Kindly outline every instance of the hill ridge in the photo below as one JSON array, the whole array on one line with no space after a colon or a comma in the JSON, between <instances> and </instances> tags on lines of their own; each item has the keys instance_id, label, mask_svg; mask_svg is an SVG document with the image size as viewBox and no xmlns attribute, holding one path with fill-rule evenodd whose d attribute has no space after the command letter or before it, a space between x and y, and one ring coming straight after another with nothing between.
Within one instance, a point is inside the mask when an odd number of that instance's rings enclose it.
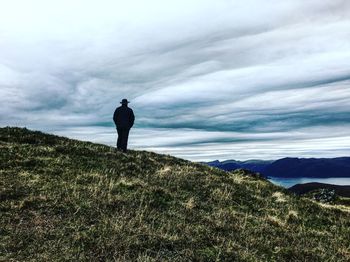
<instances>
[{"instance_id":1,"label":"hill ridge","mask_svg":"<svg viewBox=\"0 0 350 262\"><path fill-rule=\"evenodd\" d=\"M31 260L68 260L171 261L323 261L327 260L346 261L350 259L349 247L350 237L350 213L334 208L325 208L313 201L295 196L284 189L244 171L227 172L198 163L145 151L129 151L127 156L122 153L116 153L112 147L60 137L26 129L6 127L0 129L0 147L1 153L0 178L0 260L26 261Z\"/></svg>"}]
</instances>

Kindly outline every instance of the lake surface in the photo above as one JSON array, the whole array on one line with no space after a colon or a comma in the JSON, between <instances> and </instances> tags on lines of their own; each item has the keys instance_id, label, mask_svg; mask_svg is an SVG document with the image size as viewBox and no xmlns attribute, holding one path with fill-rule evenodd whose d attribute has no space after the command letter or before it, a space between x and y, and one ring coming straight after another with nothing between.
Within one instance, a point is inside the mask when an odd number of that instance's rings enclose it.
<instances>
[{"instance_id":1,"label":"lake surface","mask_svg":"<svg viewBox=\"0 0 350 262\"><path fill-rule=\"evenodd\" d=\"M350 178L337 177L331 178L286 178L274 177L270 177L268 180L275 184L288 188L296 184L306 183L315 182L331 184L340 185L350 185Z\"/></svg>"}]
</instances>

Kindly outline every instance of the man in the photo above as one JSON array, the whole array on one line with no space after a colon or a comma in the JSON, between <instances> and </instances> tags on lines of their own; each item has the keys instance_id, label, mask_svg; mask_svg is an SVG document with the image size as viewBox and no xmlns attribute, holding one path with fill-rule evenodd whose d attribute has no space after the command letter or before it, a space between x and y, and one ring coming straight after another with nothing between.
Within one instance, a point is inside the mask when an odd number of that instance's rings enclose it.
<instances>
[{"instance_id":1,"label":"man","mask_svg":"<svg viewBox=\"0 0 350 262\"><path fill-rule=\"evenodd\" d=\"M121 106L117 108L116 109L113 116L114 123L115 123L118 135L117 146L117 150L122 150L125 154L127 150L127 145L129 132L134 123L135 117L132 109L128 107L128 103L131 103L126 99L122 99L121 104Z\"/></svg>"}]
</instances>

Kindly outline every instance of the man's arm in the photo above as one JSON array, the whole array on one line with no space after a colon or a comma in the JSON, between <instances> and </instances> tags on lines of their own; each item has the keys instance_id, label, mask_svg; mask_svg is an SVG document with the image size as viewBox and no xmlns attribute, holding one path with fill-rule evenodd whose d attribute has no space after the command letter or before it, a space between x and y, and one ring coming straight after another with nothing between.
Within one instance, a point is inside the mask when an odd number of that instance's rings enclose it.
<instances>
[{"instance_id":1,"label":"man's arm","mask_svg":"<svg viewBox=\"0 0 350 262\"><path fill-rule=\"evenodd\" d=\"M117 126L117 120L118 114L118 110L117 108L114 112L113 116L113 120L116 126Z\"/></svg>"},{"instance_id":2,"label":"man's arm","mask_svg":"<svg viewBox=\"0 0 350 262\"><path fill-rule=\"evenodd\" d=\"M131 108L130 121L130 128L134 125L135 117L132 109Z\"/></svg>"}]
</instances>

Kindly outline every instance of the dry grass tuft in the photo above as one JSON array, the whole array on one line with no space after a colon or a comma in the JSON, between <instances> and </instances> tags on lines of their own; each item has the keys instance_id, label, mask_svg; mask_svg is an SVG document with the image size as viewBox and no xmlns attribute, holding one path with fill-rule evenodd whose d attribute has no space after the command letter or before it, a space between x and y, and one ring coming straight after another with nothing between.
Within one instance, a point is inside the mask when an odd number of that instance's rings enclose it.
<instances>
[{"instance_id":1,"label":"dry grass tuft","mask_svg":"<svg viewBox=\"0 0 350 262\"><path fill-rule=\"evenodd\" d=\"M186 209L191 210L196 207L196 203L194 197L190 197L187 202L186 201L184 205Z\"/></svg>"},{"instance_id":2,"label":"dry grass tuft","mask_svg":"<svg viewBox=\"0 0 350 262\"><path fill-rule=\"evenodd\" d=\"M283 203L287 202L287 198L286 195L281 192L277 192L279 191L275 192L272 195L272 196L278 204L279 203Z\"/></svg>"},{"instance_id":3,"label":"dry grass tuft","mask_svg":"<svg viewBox=\"0 0 350 262\"><path fill-rule=\"evenodd\" d=\"M275 226L283 227L285 226L285 222L283 221L279 218L275 216L268 215L266 218L266 221L271 224Z\"/></svg>"}]
</instances>

